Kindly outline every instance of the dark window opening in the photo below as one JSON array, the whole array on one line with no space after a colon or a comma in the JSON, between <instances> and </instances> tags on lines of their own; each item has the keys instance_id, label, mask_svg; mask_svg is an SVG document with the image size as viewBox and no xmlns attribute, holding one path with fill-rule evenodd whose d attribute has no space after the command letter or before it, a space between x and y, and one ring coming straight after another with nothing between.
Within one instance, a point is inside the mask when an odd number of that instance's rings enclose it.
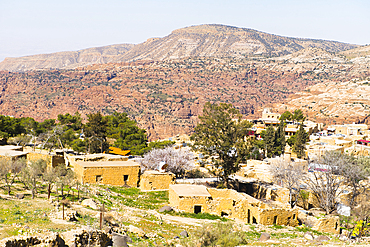
<instances>
[{"instance_id":1,"label":"dark window opening","mask_svg":"<svg viewBox=\"0 0 370 247\"><path fill-rule=\"evenodd\" d=\"M250 213L250 209L248 209L247 223L249 224L250 222L250 218L251 214Z\"/></svg>"},{"instance_id":2,"label":"dark window opening","mask_svg":"<svg viewBox=\"0 0 370 247\"><path fill-rule=\"evenodd\" d=\"M97 183L102 182L102 175L96 175L96 181Z\"/></svg>"},{"instance_id":3,"label":"dark window opening","mask_svg":"<svg viewBox=\"0 0 370 247\"><path fill-rule=\"evenodd\" d=\"M273 224L276 225L277 223L277 216L274 216Z\"/></svg>"},{"instance_id":4,"label":"dark window opening","mask_svg":"<svg viewBox=\"0 0 370 247\"><path fill-rule=\"evenodd\" d=\"M253 217L253 224L257 224L257 221L255 217Z\"/></svg>"},{"instance_id":5,"label":"dark window opening","mask_svg":"<svg viewBox=\"0 0 370 247\"><path fill-rule=\"evenodd\" d=\"M194 213L196 214L201 213L202 207L203 206L194 206Z\"/></svg>"},{"instance_id":6,"label":"dark window opening","mask_svg":"<svg viewBox=\"0 0 370 247\"><path fill-rule=\"evenodd\" d=\"M225 217L229 216L229 214L225 212L222 211L221 213L221 217Z\"/></svg>"}]
</instances>

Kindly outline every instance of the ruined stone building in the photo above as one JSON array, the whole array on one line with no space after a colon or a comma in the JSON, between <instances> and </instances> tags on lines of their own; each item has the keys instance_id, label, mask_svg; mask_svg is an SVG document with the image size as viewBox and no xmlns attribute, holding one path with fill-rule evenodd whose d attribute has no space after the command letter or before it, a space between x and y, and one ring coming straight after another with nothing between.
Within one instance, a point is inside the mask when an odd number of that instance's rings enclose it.
<instances>
[{"instance_id":1,"label":"ruined stone building","mask_svg":"<svg viewBox=\"0 0 370 247\"><path fill-rule=\"evenodd\" d=\"M298 210L286 208L283 204L269 200L258 200L244 193L240 193L234 190L209 188L201 185L192 185L176 184L174 185L170 185L169 196L170 205L180 210L191 213L209 213L221 216L226 216L248 223L257 223L267 225L275 224L280 225L298 226Z\"/></svg>"}]
</instances>

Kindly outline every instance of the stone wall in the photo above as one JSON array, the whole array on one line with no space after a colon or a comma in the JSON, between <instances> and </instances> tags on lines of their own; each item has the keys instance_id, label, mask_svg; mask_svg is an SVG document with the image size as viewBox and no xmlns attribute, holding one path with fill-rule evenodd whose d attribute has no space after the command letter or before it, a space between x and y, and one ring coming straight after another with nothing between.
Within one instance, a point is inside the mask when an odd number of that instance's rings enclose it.
<instances>
[{"instance_id":1,"label":"stone wall","mask_svg":"<svg viewBox=\"0 0 370 247\"><path fill-rule=\"evenodd\" d=\"M175 175L171 173L163 173L155 171L146 171L141 175L140 180L140 188L142 191L161 190L168 190L170 184L174 184L175 182Z\"/></svg>"},{"instance_id":2,"label":"stone wall","mask_svg":"<svg viewBox=\"0 0 370 247\"><path fill-rule=\"evenodd\" d=\"M63 156L61 155L49 154L33 152L29 152L27 155L27 160L32 161L36 161L40 159L46 160L48 168L49 167L55 167L62 164L63 165L65 165L65 161Z\"/></svg>"}]
</instances>

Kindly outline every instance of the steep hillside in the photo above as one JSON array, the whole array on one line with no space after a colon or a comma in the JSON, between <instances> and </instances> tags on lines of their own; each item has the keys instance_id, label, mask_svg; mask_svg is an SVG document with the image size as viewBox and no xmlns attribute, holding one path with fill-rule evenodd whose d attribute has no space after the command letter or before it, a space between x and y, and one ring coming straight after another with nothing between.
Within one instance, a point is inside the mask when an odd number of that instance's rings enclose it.
<instances>
[{"instance_id":1,"label":"steep hillside","mask_svg":"<svg viewBox=\"0 0 370 247\"><path fill-rule=\"evenodd\" d=\"M364 45L366 46L362 46L348 50L347 50L340 52L340 54L345 56L349 59L353 59L354 58L370 56L370 45Z\"/></svg>"},{"instance_id":2,"label":"steep hillside","mask_svg":"<svg viewBox=\"0 0 370 247\"><path fill-rule=\"evenodd\" d=\"M293 53L303 49L313 47L322 49L328 52L337 52L357 47L356 45L348 44L332 41L309 39L290 38L266 33L251 29L212 24L213 25L201 25L188 27L175 30L168 36L161 38L152 38L143 43L134 46L127 44L88 49L75 52L64 52L31 56L16 58L6 58L0 65L0 70L17 71L25 71L35 69L64 68L62 69L74 68L94 64L99 64L113 62L122 62L142 60L149 60L156 61L174 59L181 59L189 57L246 58L244 57L257 56L274 57Z\"/></svg>"},{"instance_id":3,"label":"steep hillside","mask_svg":"<svg viewBox=\"0 0 370 247\"><path fill-rule=\"evenodd\" d=\"M322 83L309 87L304 91L292 95L283 103L276 104L275 107L278 111L283 112L286 110L292 110L300 108L310 119L329 124L337 124L357 122L368 122L368 116L370 113L370 81L365 81L351 80L353 81L341 82L336 82L332 81L327 83Z\"/></svg>"},{"instance_id":4,"label":"steep hillside","mask_svg":"<svg viewBox=\"0 0 370 247\"><path fill-rule=\"evenodd\" d=\"M368 64L346 63L330 60L326 63L316 62L297 62L286 60L282 61L262 58L249 60L201 58L190 58L181 60L155 61L94 65L72 70L59 70L31 71L23 73L0 72L0 114L19 116L31 116L38 120L49 118L56 118L59 113L73 113L78 111L84 116L89 113L97 111L108 113L115 111L126 112L139 123L140 127L147 129L150 140L168 137L181 133L191 133L206 101L231 103L245 115L250 115L258 116L260 108L271 103L282 102L290 95L301 91L308 87L319 83L340 82L352 79L370 76L370 70L366 69Z\"/></svg>"},{"instance_id":5,"label":"steep hillside","mask_svg":"<svg viewBox=\"0 0 370 247\"><path fill-rule=\"evenodd\" d=\"M43 54L16 58L7 58L2 62L0 64L0 70L17 71L26 71L36 69L53 69L57 68L70 69L93 64L103 64L113 62L122 62L122 55L124 54L134 46L133 44L119 44L115 45L85 49L77 51L70 51L47 54Z\"/></svg>"}]
</instances>

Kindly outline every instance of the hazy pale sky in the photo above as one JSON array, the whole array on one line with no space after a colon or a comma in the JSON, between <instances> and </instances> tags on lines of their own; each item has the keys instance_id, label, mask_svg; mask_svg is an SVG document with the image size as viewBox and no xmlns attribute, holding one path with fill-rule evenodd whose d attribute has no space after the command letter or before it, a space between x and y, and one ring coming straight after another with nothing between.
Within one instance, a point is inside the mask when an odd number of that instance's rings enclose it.
<instances>
[{"instance_id":1,"label":"hazy pale sky","mask_svg":"<svg viewBox=\"0 0 370 247\"><path fill-rule=\"evenodd\" d=\"M224 24L233 26L250 28L270 33L284 36L333 40L356 44L370 44L370 0L364 0L232 0L97 0L0 0L0 62L6 57L14 57L44 53L75 50L105 45L125 43L140 43L151 37L164 37L175 29L198 24Z\"/></svg>"}]
</instances>

